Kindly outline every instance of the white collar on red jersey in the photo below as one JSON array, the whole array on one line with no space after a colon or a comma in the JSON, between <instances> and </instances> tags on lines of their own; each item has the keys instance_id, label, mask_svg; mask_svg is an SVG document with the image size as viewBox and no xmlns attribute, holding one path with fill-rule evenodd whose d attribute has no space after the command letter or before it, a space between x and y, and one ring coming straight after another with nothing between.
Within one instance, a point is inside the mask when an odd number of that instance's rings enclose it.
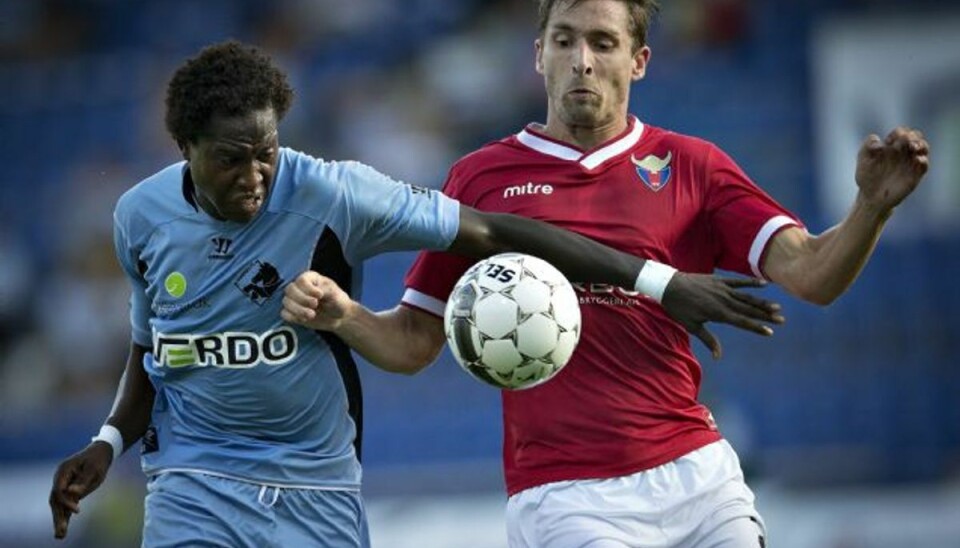
<instances>
[{"instance_id":1,"label":"white collar on red jersey","mask_svg":"<svg viewBox=\"0 0 960 548\"><path fill-rule=\"evenodd\" d=\"M619 136L589 151L584 151L570 145L548 137L529 126L521 131L516 136L518 141L530 148L543 154L564 160L577 162L587 169L594 169L606 161L632 148L639 142L644 130L644 124L632 115L628 115L628 129Z\"/></svg>"}]
</instances>

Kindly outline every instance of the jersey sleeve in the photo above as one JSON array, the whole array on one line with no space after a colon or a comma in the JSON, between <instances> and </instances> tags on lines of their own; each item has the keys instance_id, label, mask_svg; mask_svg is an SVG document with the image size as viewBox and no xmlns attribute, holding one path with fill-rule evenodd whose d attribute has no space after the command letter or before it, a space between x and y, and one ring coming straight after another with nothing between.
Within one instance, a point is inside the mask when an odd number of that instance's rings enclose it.
<instances>
[{"instance_id":1,"label":"jersey sleeve","mask_svg":"<svg viewBox=\"0 0 960 548\"><path fill-rule=\"evenodd\" d=\"M115 252L119 262L131 285L130 310L131 334L133 342L144 347L152 347L152 338L149 320L151 311L150 304L146 291L146 282L139 268L139 257L131 244L129 219L124 214L122 208L119 204L114 214L114 238Z\"/></svg>"},{"instance_id":2,"label":"jersey sleeve","mask_svg":"<svg viewBox=\"0 0 960 548\"><path fill-rule=\"evenodd\" d=\"M774 235L786 227L795 226L803 228L802 223L790 212L753 183L738 165L727 155L712 145L707 155L706 165L708 189L705 206L714 238L716 264L720 268L751 276L765 277L761 267L766 250Z\"/></svg>"},{"instance_id":3,"label":"jersey sleeve","mask_svg":"<svg viewBox=\"0 0 960 548\"><path fill-rule=\"evenodd\" d=\"M442 252L429 251L420 253L405 276L405 284L406 288L401 301L403 305L417 308L439 317L443 316L446 301L453 287L461 276L476 260L468 257ZM455 166L451 170L443 187L443 193L458 200L462 198L463 181L459 170Z\"/></svg>"},{"instance_id":4,"label":"jersey sleeve","mask_svg":"<svg viewBox=\"0 0 960 548\"><path fill-rule=\"evenodd\" d=\"M459 203L434 190L398 182L370 167L357 162L337 162L332 171L340 189L332 211L331 224L338 228L343 241L346 258L353 264L371 256L384 252L423 249L445 249L452 244L459 229Z\"/></svg>"}]
</instances>

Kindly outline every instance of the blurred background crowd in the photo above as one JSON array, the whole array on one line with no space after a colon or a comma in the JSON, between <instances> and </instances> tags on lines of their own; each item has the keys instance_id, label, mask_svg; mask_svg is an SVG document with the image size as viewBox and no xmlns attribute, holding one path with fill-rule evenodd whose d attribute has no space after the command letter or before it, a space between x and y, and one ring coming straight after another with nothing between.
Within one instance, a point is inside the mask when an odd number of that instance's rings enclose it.
<instances>
[{"instance_id":1,"label":"blurred background crowd","mask_svg":"<svg viewBox=\"0 0 960 548\"><path fill-rule=\"evenodd\" d=\"M960 369L954 343L960 330L960 2L912 0L665 0L651 35L653 58L647 78L633 88L632 109L643 121L715 141L738 161L757 183L819 231L836 222L852 200L855 151L864 135L905 124L922 128L932 145L933 165L925 183L892 220L870 265L850 292L826 310L801 303L772 288L763 293L783 300L789 323L768 340L720 328L726 356L717 363L698 350L705 367L704 400L713 407L721 429L738 449L778 547L960 547ZM126 283L113 257L111 212L116 198L137 181L180 157L163 127L163 94L172 69L204 45L230 37L261 45L287 70L298 95L281 129L281 142L327 159L356 159L407 182L439 187L450 164L464 153L546 117L543 82L533 69L536 6L529 0L136 0L3 0L0 11L0 362L0 546L41 546L53 543L45 502L55 462L84 445L108 412L129 343ZM499 396L469 378L446 355L425 373L408 379L364 367L366 418L364 464L375 546L504 547L501 513ZM144 481L133 450L115 466L107 486L77 519L67 546L136 546ZM367 263L365 303L377 309L396 304L412 254L392 254Z\"/></svg>"}]
</instances>

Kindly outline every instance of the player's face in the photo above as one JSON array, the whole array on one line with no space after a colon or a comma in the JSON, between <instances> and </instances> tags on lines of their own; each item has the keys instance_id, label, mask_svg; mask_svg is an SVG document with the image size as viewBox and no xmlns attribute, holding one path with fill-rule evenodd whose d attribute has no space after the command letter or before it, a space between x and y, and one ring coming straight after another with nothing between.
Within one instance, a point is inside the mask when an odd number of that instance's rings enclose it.
<instances>
[{"instance_id":1,"label":"player's face","mask_svg":"<svg viewBox=\"0 0 960 548\"><path fill-rule=\"evenodd\" d=\"M216 116L212 118L205 133L193 143L188 143L183 149L196 190L197 200L201 207L215 218L239 222L247 222L254 218L266 200L275 172L278 159L278 137L276 112L269 108L234 117Z\"/></svg>"},{"instance_id":2,"label":"player's face","mask_svg":"<svg viewBox=\"0 0 960 548\"><path fill-rule=\"evenodd\" d=\"M633 41L629 31L629 13L626 4L616 0L585 0L572 5L569 1L557 3L550 15L542 37L536 41L536 67L538 72L544 75L548 101L548 126L552 123L561 123L570 128L596 128L625 122L631 82L643 78L651 50L645 46L635 51Z\"/></svg>"}]
</instances>

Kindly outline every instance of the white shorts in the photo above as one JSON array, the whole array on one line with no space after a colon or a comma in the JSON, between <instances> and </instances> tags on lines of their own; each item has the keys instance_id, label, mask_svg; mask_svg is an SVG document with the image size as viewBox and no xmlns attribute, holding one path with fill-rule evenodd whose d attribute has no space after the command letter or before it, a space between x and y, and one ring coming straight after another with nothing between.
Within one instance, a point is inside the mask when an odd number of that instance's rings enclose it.
<instances>
[{"instance_id":1,"label":"white shorts","mask_svg":"<svg viewBox=\"0 0 960 548\"><path fill-rule=\"evenodd\" d=\"M737 455L726 440L720 440L658 467L627 476L605 479L564 481L540 485L520 492L507 499L506 518L509 546L515 548L758 548L764 547L765 527L754 506L754 495L745 483Z\"/></svg>"}]
</instances>

